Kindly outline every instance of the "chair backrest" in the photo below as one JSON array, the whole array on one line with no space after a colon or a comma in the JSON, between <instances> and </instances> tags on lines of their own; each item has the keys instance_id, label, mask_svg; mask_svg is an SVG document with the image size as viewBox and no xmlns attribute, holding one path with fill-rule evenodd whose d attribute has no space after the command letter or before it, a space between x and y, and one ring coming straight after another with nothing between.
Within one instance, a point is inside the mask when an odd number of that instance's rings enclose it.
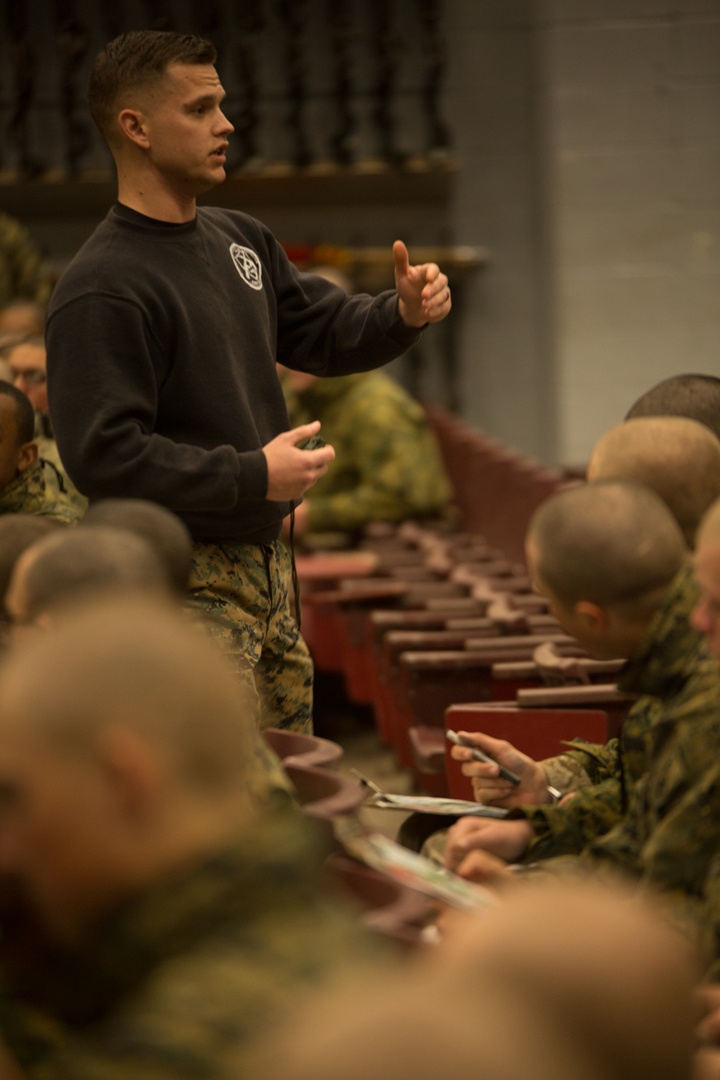
<instances>
[{"instance_id":1,"label":"chair backrest","mask_svg":"<svg viewBox=\"0 0 720 1080\"><path fill-rule=\"evenodd\" d=\"M533 661L539 675L548 686L559 686L577 684L589 685L593 681L597 682L601 680L606 683L615 675L619 673L625 664L625 660L598 660L591 658L563 656L551 642L546 642L537 647L533 655Z\"/></svg>"},{"instance_id":2,"label":"chair backrest","mask_svg":"<svg viewBox=\"0 0 720 1080\"><path fill-rule=\"evenodd\" d=\"M304 813L330 822L337 815L354 813L365 800L367 791L356 779L328 769L296 763L291 764L285 763L285 770L295 789L297 799Z\"/></svg>"},{"instance_id":3,"label":"chair backrest","mask_svg":"<svg viewBox=\"0 0 720 1080\"><path fill-rule=\"evenodd\" d=\"M326 863L331 875L361 908L363 924L405 946L419 946L424 944L422 930L436 912L436 905L430 898L402 884L380 870L366 865L339 852L334 852L327 858Z\"/></svg>"},{"instance_id":4,"label":"chair backrest","mask_svg":"<svg viewBox=\"0 0 720 1080\"><path fill-rule=\"evenodd\" d=\"M262 732L263 738L284 764L298 764L325 767L335 767L343 756L344 750L338 743L318 736L276 728L269 728Z\"/></svg>"}]
</instances>

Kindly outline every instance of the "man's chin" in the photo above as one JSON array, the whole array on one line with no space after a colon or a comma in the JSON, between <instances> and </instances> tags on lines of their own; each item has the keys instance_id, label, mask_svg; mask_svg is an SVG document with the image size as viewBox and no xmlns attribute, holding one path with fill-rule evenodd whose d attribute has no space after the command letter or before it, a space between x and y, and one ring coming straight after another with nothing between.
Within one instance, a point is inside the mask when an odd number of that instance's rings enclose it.
<instances>
[{"instance_id":1,"label":"man's chin","mask_svg":"<svg viewBox=\"0 0 720 1080\"><path fill-rule=\"evenodd\" d=\"M213 170L199 181L198 194L201 194L213 189L221 184L226 180L227 176L225 165L218 164L211 169Z\"/></svg>"}]
</instances>

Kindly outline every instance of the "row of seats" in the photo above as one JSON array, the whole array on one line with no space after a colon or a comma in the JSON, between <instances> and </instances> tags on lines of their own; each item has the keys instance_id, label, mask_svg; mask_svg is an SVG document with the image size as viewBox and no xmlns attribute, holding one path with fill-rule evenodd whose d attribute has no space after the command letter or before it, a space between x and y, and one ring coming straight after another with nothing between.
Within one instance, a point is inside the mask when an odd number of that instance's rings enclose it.
<instances>
[{"instance_id":1,"label":"row of seats","mask_svg":"<svg viewBox=\"0 0 720 1080\"><path fill-rule=\"evenodd\" d=\"M484 731L507 739L537 759L560 752L563 741L579 736L601 743L616 733L633 699L617 690L614 679L620 663L594 661L560 628L529 581L523 559L522 539L533 511L550 494L573 480L507 449L438 409L429 413L456 491L458 523L431 527L415 523L372 529L353 552L300 555L297 560L303 600L303 630L319 670L341 672L349 699L371 708L380 740L394 747L400 764L413 771L419 790L431 795L473 798L470 785L450 757L444 728Z\"/></svg>"}]
</instances>

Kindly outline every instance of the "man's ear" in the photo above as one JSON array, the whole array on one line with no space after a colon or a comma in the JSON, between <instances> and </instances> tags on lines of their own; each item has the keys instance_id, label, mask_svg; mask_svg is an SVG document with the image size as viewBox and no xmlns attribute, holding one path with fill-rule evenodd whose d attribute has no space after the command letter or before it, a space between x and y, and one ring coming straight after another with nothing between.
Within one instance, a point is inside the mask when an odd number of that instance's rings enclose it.
<instances>
[{"instance_id":1,"label":"man's ear","mask_svg":"<svg viewBox=\"0 0 720 1080\"><path fill-rule=\"evenodd\" d=\"M138 110L125 109L120 112L118 119L118 125L122 134L132 142L143 149L148 149L150 144L146 128L145 115Z\"/></svg>"},{"instance_id":2,"label":"man's ear","mask_svg":"<svg viewBox=\"0 0 720 1080\"><path fill-rule=\"evenodd\" d=\"M596 630L604 631L607 627L609 622L609 617L607 609L593 602L587 601L578 601L575 605L575 613L583 618L590 625Z\"/></svg>"},{"instance_id":3,"label":"man's ear","mask_svg":"<svg viewBox=\"0 0 720 1080\"><path fill-rule=\"evenodd\" d=\"M106 728L101 732L98 741L98 755L109 786L114 795L116 804L125 816L138 822L144 821L155 801L160 782L159 762L150 745L131 729L118 724Z\"/></svg>"},{"instance_id":4,"label":"man's ear","mask_svg":"<svg viewBox=\"0 0 720 1080\"><path fill-rule=\"evenodd\" d=\"M36 442L31 441L21 445L18 452L18 472L22 473L32 466L38 460L38 446Z\"/></svg>"}]
</instances>

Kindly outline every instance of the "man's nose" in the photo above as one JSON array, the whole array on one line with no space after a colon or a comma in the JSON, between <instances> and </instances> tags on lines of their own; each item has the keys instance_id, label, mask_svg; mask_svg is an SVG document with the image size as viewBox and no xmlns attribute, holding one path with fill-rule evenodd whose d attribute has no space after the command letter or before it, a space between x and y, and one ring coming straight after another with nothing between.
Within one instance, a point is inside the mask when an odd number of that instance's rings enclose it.
<instances>
[{"instance_id":1,"label":"man's nose","mask_svg":"<svg viewBox=\"0 0 720 1080\"><path fill-rule=\"evenodd\" d=\"M220 116L220 120L221 122L220 127L221 133L229 135L234 131L234 125L230 122L225 113L221 111Z\"/></svg>"}]
</instances>

